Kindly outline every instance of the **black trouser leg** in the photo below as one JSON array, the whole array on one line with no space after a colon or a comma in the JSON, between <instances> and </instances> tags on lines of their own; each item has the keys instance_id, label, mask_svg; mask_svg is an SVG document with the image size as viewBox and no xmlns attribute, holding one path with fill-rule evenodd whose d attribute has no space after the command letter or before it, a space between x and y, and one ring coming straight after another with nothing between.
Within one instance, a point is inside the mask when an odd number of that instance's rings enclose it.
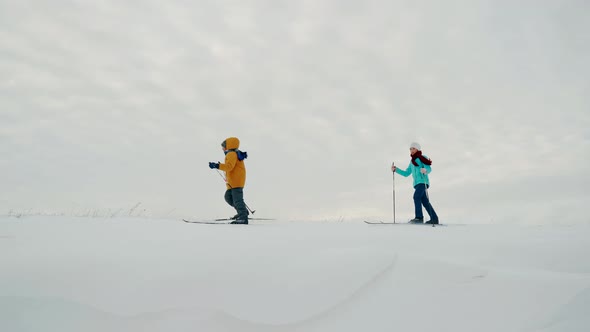
<instances>
[{"instance_id":1,"label":"black trouser leg","mask_svg":"<svg viewBox=\"0 0 590 332\"><path fill-rule=\"evenodd\" d=\"M235 188L231 189L231 195L233 199L233 205L231 206L234 206L238 214L238 219L246 221L248 220L248 214L249 214L245 203L243 197L243 188Z\"/></svg>"},{"instance_id":2,"label":"black trouser leg","mask_svg":"<svg viewBox=\"0 0 590 332\"><path fill-rule=\"evenodd\" d=\"M224 197L226 202L231 206L234 207L234 202L231 189L228 189L225 193Z\"/></svg>"}]
</instances>

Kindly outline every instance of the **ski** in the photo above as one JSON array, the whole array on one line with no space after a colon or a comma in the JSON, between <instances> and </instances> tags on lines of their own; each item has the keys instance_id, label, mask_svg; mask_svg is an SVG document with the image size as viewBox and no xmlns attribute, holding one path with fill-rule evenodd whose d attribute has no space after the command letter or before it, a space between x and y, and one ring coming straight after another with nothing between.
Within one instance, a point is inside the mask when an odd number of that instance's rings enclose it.
<instances>
[{"instance_id":1,"label":"ski","mask_svg":"<svg viewBox=\"0 0 590 332\"><path fill-rule=\"evenodd\" d=\"M183 221L187 223L208 224L231 224L231 222L235 220L231 218L216 218L218 219L204 220L193 220L183 219ZM276 219L270 218L249 218L249 221L263 221L274 220Z\"/></svg>"},{"instance_id":2,"label":"ski","mask_svg":"<svg viewBox=\"0 0 590 332\"><path fill-rule=\"evenodd\" d=\"M232 222L228 220L226 221L208 220L210 221L202 220L188 220L184 219L182 220L186 223L203 224L229 224Z\"/></svg>"},{"instance_id":3,"label":"ski","mask_svg":"<svg viewBox=\"0 0 590 332\"><path fill-rule=\"evenodd\" d=\"M446 224L436 224L416 223L408 223L410 222L402 223L385 222L381 221L365 221L367 220L363 221L367 224L376 225L415 225L430 226L435 227L442 226L446 226Z\"/></svg>"}]
</instances>

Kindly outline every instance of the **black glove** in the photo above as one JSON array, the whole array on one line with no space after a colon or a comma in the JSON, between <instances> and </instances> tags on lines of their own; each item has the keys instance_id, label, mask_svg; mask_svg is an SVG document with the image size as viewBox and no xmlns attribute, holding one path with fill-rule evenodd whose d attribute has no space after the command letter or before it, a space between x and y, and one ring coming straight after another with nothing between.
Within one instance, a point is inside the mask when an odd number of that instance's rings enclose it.
<instances>
[{"instance_id":1,"label":"black glove","mask_svg":"<svg viewBox=\"0 0 590 332\"><path fill-rule=\"evenodd\" d=\"M218 162L209 162L209 167L212 169L219 169L219 167L220 163Z\"/></svg>"}]
</instances>

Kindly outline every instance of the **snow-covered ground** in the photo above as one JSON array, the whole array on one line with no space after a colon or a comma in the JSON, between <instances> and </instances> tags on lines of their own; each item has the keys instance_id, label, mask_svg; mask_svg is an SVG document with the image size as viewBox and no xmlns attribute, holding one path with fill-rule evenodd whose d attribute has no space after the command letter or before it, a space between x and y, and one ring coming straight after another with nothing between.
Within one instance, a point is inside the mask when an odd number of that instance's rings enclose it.
<instances>
[{"instance_id":1,"label":"snow-covered ground","mask_svg":"<svg viewBox=\"0 0 590 332\"><path fill-rule=\"evenodd\" d=\"M187 224L180 221L131 218L95 219L91 218L43 217L0 218L0 331L12 332L31 331L253 331L339 331L590 331L590 225L559 226L453 225L435 228L409 225L367 225L361 222L296 222L270 221L254 223L248 226Z\"/></svg>"}]
</instances>

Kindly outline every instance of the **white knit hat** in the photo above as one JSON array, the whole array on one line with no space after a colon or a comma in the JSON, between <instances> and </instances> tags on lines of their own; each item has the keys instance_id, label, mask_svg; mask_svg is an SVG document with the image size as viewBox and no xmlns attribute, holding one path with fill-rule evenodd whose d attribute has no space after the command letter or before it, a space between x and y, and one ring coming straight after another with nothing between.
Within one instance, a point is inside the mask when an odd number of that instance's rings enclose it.
<instances>
[{"instance_id":1,"label":"white knit hat","mask_svg":"<svg viewBox=\"0 0 590 332\"><path fill-rule=\"evenodd\" d=\"M420 144L416 142L412 142L410 146L410 148L414 148L418 150L421 150L421 148Z\"/></svg>"}]
</instances>

